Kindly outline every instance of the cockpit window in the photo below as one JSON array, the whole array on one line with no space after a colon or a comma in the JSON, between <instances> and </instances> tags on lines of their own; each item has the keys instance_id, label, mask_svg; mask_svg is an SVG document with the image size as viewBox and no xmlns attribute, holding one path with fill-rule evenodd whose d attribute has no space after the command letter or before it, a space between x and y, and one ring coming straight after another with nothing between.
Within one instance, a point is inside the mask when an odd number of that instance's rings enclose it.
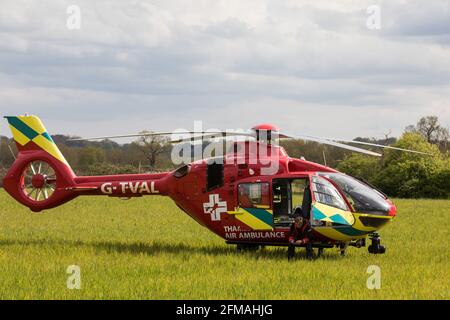
<instances>
[{"instance_id":1,"label":"cockpit window","mask_svg":"<svg viewBox=\"0 0 450 320\"><path fill-rule=\"evenodd\" d=\"M313 176L312 179L312 189L314 193L314 197L317 202L344 210L348 210L344 200L340 194L333 185L327 180L321 177Z\"/></svg>"},{"instance_id":2,"label":"cockpit window","mask_svg":"<svg viewBox=\"0 0 450 320\"><path fill-rule=\"evenodd\" d=\"M382 194L368 185L365 184L347 175L340 173L318 173L318 175L325 177L331 180L339 187L353 207L355 211L359 213L382 214L387 214L391 207Z\"/></svg>"}]
</instances>

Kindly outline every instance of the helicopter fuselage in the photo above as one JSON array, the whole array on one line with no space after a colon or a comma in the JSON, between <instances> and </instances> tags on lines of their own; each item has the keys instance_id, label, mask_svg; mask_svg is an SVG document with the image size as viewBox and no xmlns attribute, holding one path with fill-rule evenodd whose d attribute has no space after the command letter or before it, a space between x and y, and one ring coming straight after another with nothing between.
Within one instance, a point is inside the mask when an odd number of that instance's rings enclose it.
<instances>
[{"instance_id":1,"label":"helicopter fuselage","mask_svg":"<svg viewBox=\"0 0 450 320\"><path fill-rule=\"evenodd\" d=\"M295 208L299 208L311 224L315 246L331 247L338 243L358 243L391 221L396 214L396 208L385 196L370 186L328 167L304 160L289 157L281 146L264 146L270 148L268 155L273 161L277 161L277 172L266 176L261 172L270 165L268 161L249 161L250 157L240 157L235 154L228 154L221 158L200 160L184 166L172 172L153 174L88 177L75 177L79 195L105 195L126 198L150 195L169 196L179 208L199 223L230 243L238 243L268 245L289 245L289 232ZM381 203L381 207L367 205L361 213L348 193L336 182L335 175L353 183L352 187L364 189L359 193L368 198L363 200ZM240 144L250 149L250 141Z\"/></svg>"}]
</instances>

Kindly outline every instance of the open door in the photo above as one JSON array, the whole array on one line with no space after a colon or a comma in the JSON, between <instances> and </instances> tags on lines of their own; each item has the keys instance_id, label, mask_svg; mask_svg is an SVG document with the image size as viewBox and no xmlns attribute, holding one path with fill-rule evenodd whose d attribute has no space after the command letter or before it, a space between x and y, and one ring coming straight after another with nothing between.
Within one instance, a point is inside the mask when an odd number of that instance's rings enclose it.
<instances>
[{"instance_id":1,"label":"open door","mask_svg":"<svg viewBox=\"0 0 450 320\"><path fill-rule=\"evenodd\" d=\"M309 177L305 177L278 179L274 179L272 184L273 200L273 204L274 226L290 226L293 220L293 216L296 212L301 214L306 218L310 218L311 206L311 193L309 179Z\"/></svg>"}]
</instances>

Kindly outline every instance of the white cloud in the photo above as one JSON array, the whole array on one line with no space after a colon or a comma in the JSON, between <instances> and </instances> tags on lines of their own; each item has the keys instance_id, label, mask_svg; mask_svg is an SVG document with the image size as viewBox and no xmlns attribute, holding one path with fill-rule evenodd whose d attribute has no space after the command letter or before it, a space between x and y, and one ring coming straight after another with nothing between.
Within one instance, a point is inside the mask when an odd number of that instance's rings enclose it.
<instances>
[{"instance_id":1,"label":"white cloud","mask_svg":"<svg viewBox=\"0 0 450 320\"><path fill-rule=\"evenodd\" d=\"M191 126L193 120L203 120L215 127L246 127L258 122L273 122L288 129L301 129L310 134L334 136L379 135L388 128L400 133L406 125L423 115L437 114L445 125L450 123L450 34L448 1L350 1L331 3L327 1L266 0L226 1L195 0L189 1L95 1L18 0L0 2L0 114L32 112L40 115L58 132L88 135L155 129L167 129ZM376 31L366 29L366 7L378 3L382 10L382 30ZM79 5L82 13L82 27L80 31L66 29L66 9L69 4ZM0 129L3 134L6 128L3 124Z\"/></svg>"}]
</instances>

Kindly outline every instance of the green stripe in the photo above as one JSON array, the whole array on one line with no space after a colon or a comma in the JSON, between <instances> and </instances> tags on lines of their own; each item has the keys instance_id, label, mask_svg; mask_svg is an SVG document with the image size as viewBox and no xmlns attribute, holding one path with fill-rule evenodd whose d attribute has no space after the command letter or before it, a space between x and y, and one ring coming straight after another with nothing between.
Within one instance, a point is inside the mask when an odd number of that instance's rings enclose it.
<instances>
[{"instance_id":1,"label":"green stripe","mask_svg":"<svg viewBox=\"0 0 450 320\"><path fill-rule=\"evenodd\" d=\"M42 133L41 135L47 139L49 141L53 143L54 143L54 142L50 135L46 132Z\"/></svg>"},{"instance_id":2,"label":"green stripe","mask_svg":"<svg viewBox=\"0 0 450 320\"><path fill-rule=\"evenodd\" d=\"M317 220L321 220L327 218L329 217L327 216L320 211L320 210L315 207L313 207L313 218Z\"/></svg>"},{"instance_id":3,"label":"green stripe","mask_svg":"<svg viewBox=\"0 0 450 320\"><path fill-rule=\"evenodd\" d=\"M337 226L339 227L334 227L335 230L345 235L350 236L360 236L365 235L371 233L370 231L364 231L358 230L350 226L342 226L344 227Z\"/></svg>"},{"instance_id":4,"label":"green stripe","mask_svg":"<svg viewBox=\"0 0 450 320\"><path fill-rule=\"evenodd\" d=\"M253 208L245 208L245 210L256 218L262 221L268 225L271 226L273 226L273 215L269 212L263 209Z\"/></svg>"},{"instance_id":5,"label":"green stripe","mask_svg":"<svg viewBox=\"0 0 450 320\"><path fill-rule=\"evenodd\" d=\"M36 131L31 128L17 117L6 117L10 125L11 125L31 140L32 140L37 136L39 135Z\"/></svg>"},{"instance_id":6,"label":"green stripe","mask_svg":"<svg viewBox=\"0 0 450 320\"><path fill-rule=\"evenodd\" d=\"M335 223L346 225L350 225L344 218L343 216L339 214L336 214L330 217L330 219Z\"/></svg>"}]
</instances>

